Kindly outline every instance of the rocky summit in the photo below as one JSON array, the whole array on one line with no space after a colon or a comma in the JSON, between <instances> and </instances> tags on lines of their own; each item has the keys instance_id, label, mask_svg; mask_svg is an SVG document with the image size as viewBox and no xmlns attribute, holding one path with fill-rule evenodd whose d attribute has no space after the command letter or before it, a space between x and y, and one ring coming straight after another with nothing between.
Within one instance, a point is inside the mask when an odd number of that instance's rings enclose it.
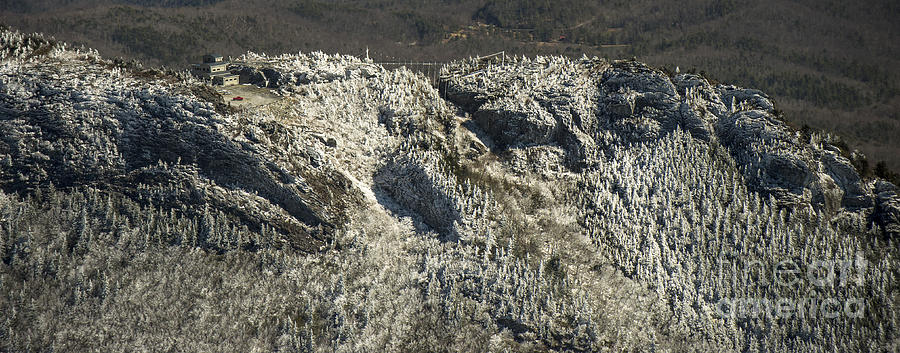
<instances>
[{"instance_id":1,"label":"rocky summit","mask_svg":"<svg viewBox=\"0 0 900 353\"><path fill-rule=\"evenodd\" d=\"M94 50L73 48L43 36L3 30L0 39L0 351L679 351L893 351L900 348L898 304L900 189L888 181L861 177L854 164L860 154L840 148L831 135L796 131L783 121L773 98L757 90L714 83L696 74L669 74L636 61L554 57L496 57L459 60L443 67L438 83L405 68L389 70L366 59L319 53L274 56L246 53L229 68L277 97L270 104L231 107L214 88L184 72L142 67L139 63L104 59Z\"/></svg>"}]
</instances>

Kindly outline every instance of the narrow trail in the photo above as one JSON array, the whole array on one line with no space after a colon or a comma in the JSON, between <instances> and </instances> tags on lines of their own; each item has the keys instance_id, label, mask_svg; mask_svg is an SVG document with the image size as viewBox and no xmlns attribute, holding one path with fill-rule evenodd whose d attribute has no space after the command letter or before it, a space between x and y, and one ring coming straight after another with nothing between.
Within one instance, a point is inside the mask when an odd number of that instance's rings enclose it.
<instances>
[{"instance_id":1,"label":"narrow trail","mask_svg":"<svg viewBox=\"0 0 900 353\"><path fill-rule=\"evenodd\" d=\"M566 28L566 30L572 30L580 28L595 21L599 18L599 16L595 16L595 17L577 24L576 25L572 27Z\"/></svg>"}]
</instances>

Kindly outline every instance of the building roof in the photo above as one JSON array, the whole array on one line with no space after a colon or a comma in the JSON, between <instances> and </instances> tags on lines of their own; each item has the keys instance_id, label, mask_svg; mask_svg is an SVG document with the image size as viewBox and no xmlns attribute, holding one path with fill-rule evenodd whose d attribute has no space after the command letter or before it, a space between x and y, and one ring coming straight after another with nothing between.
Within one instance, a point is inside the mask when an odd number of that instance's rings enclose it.
<instances>
[{"instance_id":1,"label":"building roof","mask_svg":"<svg viewBox=\"0 0 900 353\"><path fill-rule=\"evenodd\" d=\"M224 58L222 55L214 54L208 54L203 56L203 61L207 63L212 62L216 62L220 61Z\"/></svg>"},{"instance_id":2,"label":"building roof","mask_svg":"<svg viewBox=\"0 0 900 353\"><path fill-rule=\"evenodd\" d=\"M193 66L198 67L203 67L207 66L211 67L216 66L225 66L228 64L224 62L215 62L213 63L205 63L193 64Z\"/></svg>"}]
</instances>

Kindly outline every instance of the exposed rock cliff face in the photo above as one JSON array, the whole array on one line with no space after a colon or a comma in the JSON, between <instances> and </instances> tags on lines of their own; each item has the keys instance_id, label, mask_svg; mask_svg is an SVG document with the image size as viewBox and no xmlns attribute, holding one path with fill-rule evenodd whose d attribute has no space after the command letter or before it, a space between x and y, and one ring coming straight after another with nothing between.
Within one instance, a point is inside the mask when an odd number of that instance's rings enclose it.
<instances>
[{"instance_id":1,"label":"exposed rock cliff face","mask_svg":"<svg viewBox=\"0 0 900 353\"><path fill-rule=\"evenodd\" d=\"M556 59L539 58L506 65L474 62L460 63L449 68L445 85L447 98L472 114L475 122L499 147L516 146L557 145L569 151L569 167L596 165L598 153L605 153L618 146L655 140L677 129L688 132L695 138L706 143L726 146L752 188L767 195L771 194L782 204L794 207L812 207L832 215L842 210L873 212L884 228L896 227L874 209L872 183L863 181L851 163L833 146L818 136L816 141L800 141L800 135L775 116L774 106L768 96L757 90L725 85L712 86L703 78L689 73L672 77L637 62L621 61L609 65L601 61L585 59L571 64Z\"/></svg>"},{"instance_id":2,"label":"exposed rock cliff face","mask_svg":"<svg viewBox=\"0 0 900 353\"><path fill-rule=\"evenodd\" d=\"M875 183L876 203L876 210L875 214L876 220L885 225L885 232L894 236L900 235L900 188L888 182L883 181L879 181Z\"/></svg>"},{"instance_id":3,"label":"exposed rock cliff face","mask_svg":"<svg viewBox=\"0 0 900 353\"><path fill-rule=\"evenodd\" d=\"M106 60L93 52L73 51L40 36L2 31L0 37L0 318L0 352L30 349L122 351L135 348L246 351L626 351L879 350L896 341L900 190L888 181L863 179L827 136L798 134L777 117L772 100L760 91L710 83L698 75L670 75L637 62L537 57L458 61L446 67L437 91L426 78L404 69L390 71L358 58L317 54L270 57L247 53L233 69L281 95L276 103L239 110L227 109L210 88L182 73L167 73ZM805 274L790 286L777 286L766 275L788 260ZM776 301L799 314L788 318L774 308ZM834 276L817 277L831 263Z\"/></svg>"}]
</instances>

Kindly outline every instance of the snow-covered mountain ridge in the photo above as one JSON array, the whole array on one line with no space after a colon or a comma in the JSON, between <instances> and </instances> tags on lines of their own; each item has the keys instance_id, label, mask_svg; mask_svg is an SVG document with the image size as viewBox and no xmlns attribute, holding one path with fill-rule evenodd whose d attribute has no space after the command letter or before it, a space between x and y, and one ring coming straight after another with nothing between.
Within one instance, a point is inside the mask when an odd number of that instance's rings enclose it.
<instances>
[{"instance_id":1,"label":"snow-covered mountain ridge","mask_svg":"<svg viewBox=\"0 0 900 353\"><path fill-rule=\"evenodd\" d=\"M7 318L0 332L6 349L115 350L136 346L151 350L190 346L202 350L480 351L759 350L889 350L897 345L897 236L900 231L900 189L887 181L862 179L830 137L795 133L776 117L773 101L761 91L711 83L696 74L669 75L638 62L551 57L461 60L445 67L438 90L425 78L405 69L389 70L355 57L314 53L272 57L248 53L239 61L282 97L277 103L236 111L218 102L208 87L183 73L168 73L102 59L96 52L70 49L39 36L0 32L0 264L0 308ZM822 309L787 318L748 310L739 303L746 299ZM782 287L770 283L786 260L802 268L805 280ZM827 286L815 281L824 260L838 267Z\"/></svg>"}]
</instances>

